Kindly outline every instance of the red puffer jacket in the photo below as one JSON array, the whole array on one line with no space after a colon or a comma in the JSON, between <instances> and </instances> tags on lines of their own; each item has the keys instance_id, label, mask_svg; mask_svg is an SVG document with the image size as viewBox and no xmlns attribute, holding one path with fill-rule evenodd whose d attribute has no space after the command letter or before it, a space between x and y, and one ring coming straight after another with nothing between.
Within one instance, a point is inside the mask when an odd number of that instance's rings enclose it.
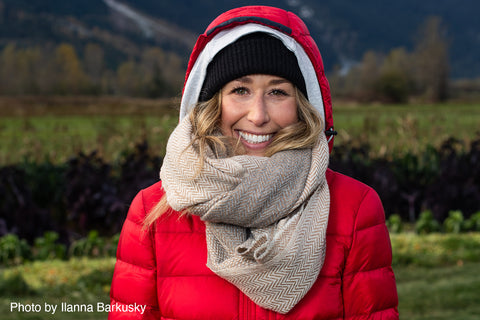
<instances>
[{"instance_id":1,"label":"red puffer jacket","mask_svg":"<svg viewBox=\"0 0 480 320\"><path fill-rule=\"evenodd\" d=\"M391 248L381 203L375 191L360 182L335 172L327 170L327 179L331 195L331 204L327 235L325 263L317 280L305 297L286 316L258 307L235 287L210 271L206 266L207 254L204 223L196 216L179 217L177 212L169 212L156 223L154 230L142 231L143 218L159 200L163 193L160 182L140 192L133 202L121 233L111 291L112 309L108 319L181 319L185 320L262 319L266 320L295 319L398 319L396 286L391 264ZM144 312L133 308L140 306L147 306Z\"/></svg>"}]
</instances>

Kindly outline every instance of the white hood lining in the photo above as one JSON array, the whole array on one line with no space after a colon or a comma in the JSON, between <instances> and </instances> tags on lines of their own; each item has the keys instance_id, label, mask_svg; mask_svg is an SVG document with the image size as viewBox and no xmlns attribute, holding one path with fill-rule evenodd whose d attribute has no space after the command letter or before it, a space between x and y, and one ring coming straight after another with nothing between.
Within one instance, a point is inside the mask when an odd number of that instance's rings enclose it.
<instances>
[{"instance_id":1,"label":"white hood lining","mask_svg":"<svg viewBox=\"0 0 480 320\"><path fill-rule=\"evenodd\" d=\"M325 122L325 115L323 101L318 79L312 63L301 45L291 37L281 32L263 25L254 23L250 23L230 29L227 29L220 32L208 43L198 57L192 69L185 85L180 108L180 121L187 115L197 103L200 92L206 73L207 67L215 55L222 49L246 34L257 32L264 32L276 37L282 41L286 47L296 55L300 69L303 75L305 81L309 102L317 109L321 116L324 124Z\"/></svg>"}]
</instances>

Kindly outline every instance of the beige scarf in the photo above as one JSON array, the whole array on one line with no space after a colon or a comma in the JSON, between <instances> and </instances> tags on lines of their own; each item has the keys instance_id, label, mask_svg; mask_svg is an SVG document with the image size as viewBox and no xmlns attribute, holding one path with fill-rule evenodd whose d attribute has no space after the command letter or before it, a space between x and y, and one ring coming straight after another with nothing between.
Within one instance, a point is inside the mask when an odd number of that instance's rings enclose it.
<instances>
[{"instance_id":1,"label":"beige scarf","mask_svg":"<svg viewBox=\"0 0 480 320\"><path fill-rule=\"evenodd\" d=\"M192 214L197 215L206 223L208 257L207 266L215 273L233 284L258 305L284 314L293 308L313 285L322 267L325 255L325 244L330 200L329 191L325 176L329 155L327 142L323 134L314 149L292 150L279 152L270 157L260 157L243 155L226 158L216 158L211 151L204 160L204 164L199 175L195 176L199 161L196 148L191 146L191 125L187 116L176 128L169 139L160 175L169 206L178 211L186 209Z\"/></svg>"}]
</instances>

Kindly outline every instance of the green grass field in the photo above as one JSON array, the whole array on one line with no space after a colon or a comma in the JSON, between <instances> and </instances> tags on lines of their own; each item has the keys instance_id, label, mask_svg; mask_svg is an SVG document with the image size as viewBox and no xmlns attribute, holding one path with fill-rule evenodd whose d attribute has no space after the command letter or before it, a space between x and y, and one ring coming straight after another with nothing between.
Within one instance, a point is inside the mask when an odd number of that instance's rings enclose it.
<instances>
[{"instance_id":1,"label":"green grass field","mask_svg":"<svg viewBox=\"0 0 480 320\"><path fill-rule=\"evenodd\" d=\"M101 306L109 302L108 294L115 261L113 258L99 259L88 259L72 259L68 261L61 261L57 260L45 262L34 262L2 270L0 275L2 291L0 295L0 313L5 320L12 319L106 319L108 314L96 305ZM69 310L66 305L62 311L62 303L77 305L92 306L94 312L89 312L88 308L84 310ZM56 306L55 315L47 311L46 305Z\"/></svg>"},{"instance_id":2,"label":"green grass field","mask_svg":"<svg viewBox=\"0 0 480 320\"><path fill-rule=\"evenodd\" d=\"M401 319L418 320L474 320L480 318L480 278L477 271L480 270L480 262L440 267L394 267L397 280L397 288L399 296L399 310Z\"/></svg>"},{"instance_id":3,"label":"green grass field","mask_svg":"<svg viewBox=\"0 0 480 320\"><path fill-rule=\"evenodd\" d=\"M435 105L346 105L334 106L334 121L339 134L335 141L341 144L351 142L355 143L362 142L368 142L372 147L373 156L410 152L417 153L422 151L428 144L438 148L447 138L454 137L468 144L480 133L480 104L458 104L450 103Z\"/></svg>"},{"instance_id":4,"label":"green grass field","mask_svg":"<svg viewBox=\"0 0 480 320\"><path fill-rule=\"evenodd\" d=\"M416 235L411 233L391 234L394 257L394 269L397 281L397 288L399 296L399 309L402 319L425 320L468 320L478 319L480 315L480 278L477 273L480 268L480 233L462 234L446 234ZM104 311L97 312L97 307L109 302L108 294L115 260L111 258L101 259L87 259L77 258L66 261L58 261L36 262L8 268L0 269L0 313L3 320L24 319L106 319L107 315ZM61 311L62 303L91 306L94 312L80 311ZM19 304L40 306L41 312L19 312ZM57 312L53 315L45 313L45 304L57 306Z\"/></svg>"},{"instance_id":5,"label":"green grass field","mask_svg":"<svg viewBox=\"0 0 480 320\"><path fill-rule=\"evenodd\" d=\"M176 107L178 103L176 99L162 100L151 100L127 98L103 97L96 98L88 97L20 97L16 98L6 97L0 97L0 161L0 165L16 163L26 160L41 162L46 160L56 163L63 163L70 157L79 152L89 153L95 151L107 161L115 161L123 151L133 149L134 145L147 139L154 154L162 154L166 144L166 140L178 121Z\"/></svg>"},{"instance_id":6,"label":"green grass field","mask_svg":"<svg viewBox=\"0 0 480 320\"><path fill-rule=\"evenodd\" d=\"M96 150L101 157L108 161L116 160L123 151L133 149L135 144L147 139L153 151L157 154L162 153L165 148L167 139L177 120L170 116L157 117L139 116L40 116L42 117L14 118L0 118L0 139L2 143L0 150L0 164L7 164L20 162L26 159L38 162L48 160L54 163L63 163L70 157L80 152L89 153Z\"/></svg>"},{"instance_id":7,"label":"green grass field","mask_svg":"<svg viewBox=\"0 0 480 320\"><path fill-rule=\"evenodd\" d=\"M480 319L480 306L477 302L480 298L480 277L478 277L478 271L480 267L480 233L459 234L441 234L437 233L425 235L418 235L408 232L409 233L391 234L393 257L393 265L397 281L397 286L399 297L399 308L402 319L424 320L471 319Z\"/></svg>"},{"instance_id":8,"label":"green grass field","mask_svg":"<svg viewBox=\"0 0 480 320\"><path fill-rule=\"evenodd\" d=\"M88 153L96 150L107 161L116 160L122 152L133 148L135 144L147 139L152 152L158 155L163 155L167 139L177 122L177 100L160 101L113 98L66 98L45 98L36 100L32 98L0 98L0 165L20 162L26 159L40 162L48 160L54 163L62 163L71 156L81 151ZM480 130L480 104L450 104L437 105L359 105L347 104L334 106L334 121L337 132L336 145L370 143L372 156L382 156L408 152L419 153L429 144L437 147L449 137L454 137L463 141L468 145Z\"/></svg>"}]
</instances>

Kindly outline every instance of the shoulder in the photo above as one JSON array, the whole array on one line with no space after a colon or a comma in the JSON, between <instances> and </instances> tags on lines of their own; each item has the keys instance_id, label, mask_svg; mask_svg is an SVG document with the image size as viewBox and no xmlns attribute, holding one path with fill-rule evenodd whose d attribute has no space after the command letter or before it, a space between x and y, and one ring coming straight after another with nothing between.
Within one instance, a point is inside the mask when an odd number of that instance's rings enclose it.
<instances>
[{"instance_id":1,"label":"shoulder","mask_svg":"<svg viewBox=\"0 0 480 320\"><path fill-rule=\"evenodd\" d=\"M137 225L143 226L145 218L159 202L165 193L161 181L160 181L144 189L140 190L132 202L130 206L125 225L127 225L131 222ZM154 229L156 233L174 233L205 232L205 225L198 216L190 215L184 215L170 208L167 212L157 219Z\"/></svg>"},{"instance_id":2,"label":"shoulder","mask_svg":"<svg viewBox=\"0 0 480 320\"><path fill-rule=\"evenodd\" d=\"M380 224L385 223L385 217L382 203L376 191L369 186L355 179L329 169L326 174L328 184L330 191L330 221L338 228L343 228L343 232L349 233L355 229L361 229Z\"/></svg>"},{"instance_id":3,"label":"shoulder","mask_svg":"<svg viewBox=\"0 0 480 320\"><path fill-rule=\"evenodd\" d=\"M328 169L326 173L327 182L330 190L331 195L336 199L341 197L343 202L349 203L354 206L366 200L371 200L378 203L380 199L376 191L371 187L353 178L337 172L330 169Z\"/></svg>"},{"instance_id":4,"label":"shoulder","mask_svg":"<svg viewBox=\"0 0 480 320\"><path fill-rule=\"evenodd\" d=\"M334 192L339 194L348 193L354 192L355 195L360 196L371 191L375 191L371 187L353 178L332 170L328 168L326 175L327 181L331 192Z\"/></svg>"},{"instance_id":5,"label":"shoulder","mask_svg":"<svg viewBox=\"0 0 480 320\"><path fill-rule=\"evenodd\" d=\"M164 191L162 187L162 183L163 182L159 181L155 183L146 188L142 189L139 193L141 196L143 204L147 210L148 209L149 209L157 203L163 195Z\"/></svg>"},{"instance_id":6,"label":"shoulder","mask_svg":"<svg viewBox=\"0 0 480 320\"><path fill-rule=\"evenodd\" d=\"M128 214L127 219L142 224L145 217L159 201L163 195L164 191L162 187L161 181L160 181L152 185L139 191L131 203Z\"/></svg>"}]
</instances>

